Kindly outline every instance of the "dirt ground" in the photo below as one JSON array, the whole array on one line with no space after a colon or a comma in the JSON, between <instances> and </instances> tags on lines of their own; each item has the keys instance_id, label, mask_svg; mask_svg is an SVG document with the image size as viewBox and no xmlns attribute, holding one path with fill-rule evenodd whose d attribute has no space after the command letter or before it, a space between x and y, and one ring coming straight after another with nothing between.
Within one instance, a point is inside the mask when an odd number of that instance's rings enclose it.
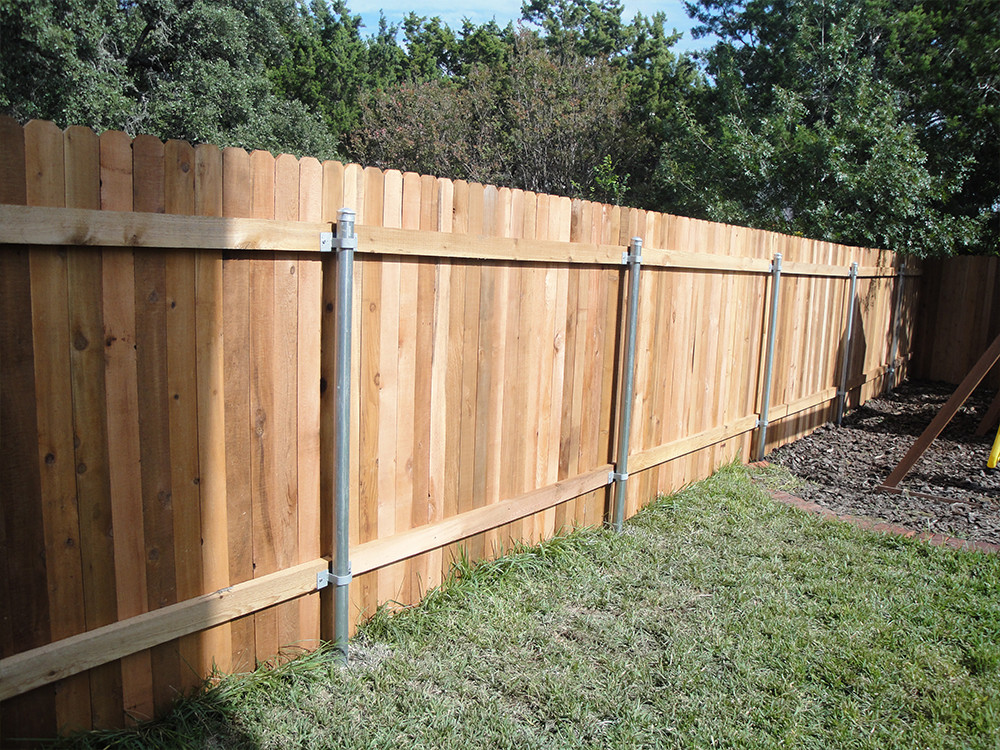
<instances>
[{"instance_id":1,"label":"dirt ground","mask_svg":"<svg viewBox=\"0 0 1000 750\"><path fill-rule=\"evenodd\" d=\"M842 514L871 517L920 531L946 534L968 540L1000 543L1000 471L985 468L995 432L992 428L985 437L977 438L974 434L995 393L983 388L977 389L899 485L904 490L942 496L949 502L875 491L954 391L954 386L936 383L910 381L881 398L871 400L845 417L841 427L825 424L813 434L768 454L767 461L783 466L805 482L792 493Z\"/></svg>"}]
</instances>

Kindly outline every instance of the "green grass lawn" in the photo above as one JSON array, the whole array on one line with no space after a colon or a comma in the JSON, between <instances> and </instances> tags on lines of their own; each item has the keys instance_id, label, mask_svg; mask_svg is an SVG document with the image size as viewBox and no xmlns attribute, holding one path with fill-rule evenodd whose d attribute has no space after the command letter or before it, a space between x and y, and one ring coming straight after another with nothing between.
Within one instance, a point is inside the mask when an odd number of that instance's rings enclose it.
<instances>
[{"instance_id":1,"label":"green grass lawn","mask_svg":"<svg viewBox=\"0 0 1000 750\"><path fill-rule=\"evenodd\" d=\"M352 644L350 668L339 667L325 654L310 655L273 670L227 679L198 697L182 702L171 716L138 732L81 736L73 747L348 748L708 748L712 747L879 748L1000 748L1000 558L980 553L963 553L820 520L770 501L742 466L732 466L679 494L661 499L627 523L624 534L589 529L468 569L418 607L392 616L379 614ZM760 481L778 483L788 479L770 468Z\"/></svg>"}]
</instances>

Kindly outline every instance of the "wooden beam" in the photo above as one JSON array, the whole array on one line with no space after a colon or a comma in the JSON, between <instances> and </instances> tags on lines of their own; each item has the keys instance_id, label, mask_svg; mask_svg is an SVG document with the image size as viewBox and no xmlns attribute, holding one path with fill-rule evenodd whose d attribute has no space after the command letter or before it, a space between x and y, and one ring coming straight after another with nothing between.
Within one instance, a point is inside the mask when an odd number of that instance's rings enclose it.
<instances>
[{"instance_id":1,"label":"wooden beam","mask_svg":"<svg viewBox=\"0 0 1000 750\"><path fill-rule=\"evenodd\" d=\"M789 403L771 407L770 412L769 420L772 424L777 421L835 399L837 394L837 388L834 386L825 389L817 393L801 398Z\"/></svg>"},{"instance_id":2,"label":"wooden beam","mask_svg":"<svg viewBox=\"0 0 1000 750\"><path fill-rule=\"evenodd\" d=\"M259 219L207 217L152 213L0 205L0 244L117 247L199 250L266 250L300 252L319 252L319 234L330 231L329 223ZM625 246L446 233L360 225L355 229L359 238L359 251L379 254L485 260L610 265L620 265ZM643 264L658 267L711 272L769 273L771 260L765 259L652 248L643 249ZM791 275L847 278L848 267L792 261L783 265L783 273ZM859 275L872 277L895 276L895 269L864 267Z\"/></svg>"},{"instance_id":3,"label":"wooden beam","mask_svg":"<svg viewBox=\"0 0 1000 750\"><path fill-rule=\"evenodd\" d=\"M328 570L328 560L317 559L300 565L173 605L167 606L0 660L0 701L157 645L216 626L315 591L317 573ZM359 575L534 514L606 486L612 465L608 464L585 474L538 489L499 503L478 508L434 524L355 547L351 552L353 573Z\"/></svg>"},{"instance_id":4,"label":"wooden beam","mask_svg":"<svg viewBox=\"0 0 1000 750\"><path fill-rule=\"evenodd\" d=\"M4 700L58 680L189 634L228 622L242 616L315 591L317 573L328 570L328 562L322 558L176 604L152 611L14 655L0 661L0 701Z\"/></svg>"},{"instance_id":5,"label":"wooden beam","mask_svg":"<svg viewBox=\"0 0 1000 750\"><path fill-rule=\"evenodd\" d=\"M771 261L767 259L685 251L650 248L644 247L642 251L642 261L644 266L709 271L732 271L748 273L769 273Z\"/></svg>"},{"instance_id":6,"label":"wooden beam","mask_svg":"<svg viewBox=\"0 0 1000 750\"><path fill-rule=\"evenodd\" d=\"M899 274L898 269L891 267L881 267L873 266L871 267L859 267L858 272L858 278L894 278ZM904 267L903 272L903 277L919 277L923 275L921 268L909 267Z\"/></svg>"},{"instance_id":7,"label":"wooden beam","mask_svg":"<svg viewBox=\"0 0 1000 750\"><path fill-rule=\"evenodd\" d=\"M634 454L629 457L629 474L637 473L701 449L753 430L757 426L758 415L754 414L739 419L731 423Z\"/></svg>"},{"instance_id":8,"label":"wooden beam","mask_svg":"<svg viewBox=\"0 0 1000 750\"><path fill-rule=\"evenodd\" d=\"M356 230L359 240L359 252L407 256L461 258L478 260L517 261L622 265L623 246L518 238L491 237L479 235L457 234L371 226L358 226Z\"/></svg>"},{"instance_id":9,"label":"wooden beam","mask_svg":"<svg viewBox=\"0 0 1000 750\"><path fill-rule=\"evenodd\" d=\"M266 250L308 252L320 250L320 234L331 230L330 223L206 217L150 213L0 205L0 244L119 247L173 249L248 250Z\"/></svg>"},{"instance_id":10,"label":"wooden beam","mask_svg":"<svg viewBox=\"0 0 1000 750\"><path fill-rule=\"evenodd\" d=\"M474 509L451 517L437 523L359 545L351 549L351 560L353 575L360 575L526 517L589 493L609 484L609 473L614 469L610 463L588 473L534 490L508 500Z\"/></svg>"},{"instance_id":11,"label":"wooden beam","mask_svg":"<svg viewBox=\"0 0 1000 750\"><path fill-rule=\"evenodd\" d=\"M806 276L847 278L851 275L849 266L838 266L830 264L812 263L797 261L787 261L782 264L781 275L796 276Z\"/></svg>"},{"instance_id":12,"label":"wooden beam","mask_svg":"<svg viewBox=\"0 0 1000 750\"><path fill-rule=\"evenodd\" d=\"M938 436L1000 357L1000 336L998 336L980 358L950 398L928 426L917 439L903 458L883 484L881 488L892 488L897 486L931 443Z\"/></svg>"}]
</instances>

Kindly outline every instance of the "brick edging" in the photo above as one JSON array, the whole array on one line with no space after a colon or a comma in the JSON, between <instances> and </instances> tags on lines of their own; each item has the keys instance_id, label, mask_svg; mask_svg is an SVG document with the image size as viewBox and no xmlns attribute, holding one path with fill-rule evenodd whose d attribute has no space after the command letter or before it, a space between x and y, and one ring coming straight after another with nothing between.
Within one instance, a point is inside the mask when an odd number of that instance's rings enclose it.
<instances>
[{"instance_id":1,"label":"brick edging","mask_svg":"<svg viewBox=\"0 0 1000 750\"><path fill-rule=\"evenodd\" d=\"M835 513L829 509L783 491L767 490L773 499L782 504L820 516L826 520L836 520L852 524L861 528L884 534L891 534L926 542L933 546L945 546L955 549L986 552L995 554L1000 553L1000 545L979 541L967 540L936 533L916 531L897 524L876 521L870 518ZM752 467L764 468L769 465L765 460L748 464Z\"/></svg>"}]
</instances>

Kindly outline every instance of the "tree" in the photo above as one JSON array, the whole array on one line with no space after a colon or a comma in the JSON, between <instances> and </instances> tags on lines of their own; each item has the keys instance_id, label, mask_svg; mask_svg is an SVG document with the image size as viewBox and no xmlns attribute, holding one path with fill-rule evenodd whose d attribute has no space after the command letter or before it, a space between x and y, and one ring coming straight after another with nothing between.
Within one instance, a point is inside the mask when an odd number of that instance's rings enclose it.
<instances>
[{"instance_id":1,"label":"tree","mask_svg":"<svg viewBox=\"0 0 1000 750\"><path fill-rule=\"evenodd\" d=\"M659 147L678 108L698 89L704 85L704 78L690 57L674 53L672 49L681 36L677 31L667 32L665 14L657 13L649 18L638 12L628 24L622 19L623 7L619 0L525 0L522 6L522 19L539 28L538 33L546 48L558 59L573 56L605 62L620 74L622 86L628 97L626 114L628 149L621 149L614 160L619 170L628 172L631 176L628 200L634 204L649 205L657 198L651 188Z\"/></svg>"},{"instance_id":2,"label":"tree","mask_svg":"<svg viewBox=\"0 0 1000 750\"><path fill-rule=\"evenodd\" d=\"M127 125L134 116L136 92L128 67L131 33L127 19L114 0L99 0L93 3L46 0L0 0L0 109L22 121L34 118L52 119L63 125L87 123L100 130Z\"/></svg>"},{"instance_id":3,"label":"tree","mask_svg":"<svg viewBox=\"0 0 1000 750\"><path fill-rule=\"evenodd\" d=\"M568 195L578 192L576 186L591 184L596 168L609 156L616 162L632 160L639 133L628 121L628 90L623 76L603 59L584 57L567 48L557 57L545 50L534 35L522 34L518 39L511 57L509 85L501 106L505 130L508 136L514 184L530 190Z\"/></svg>"},{"instance_id":4,"label":"tree","mask_svg":"<svg viewBox=\"0 0 1000 750\"><path fill-rule=\"evenodd\" d=\"M357 156L366 163L560 194L573 194L593 182L596 168L610 155L616 162L628 154L636 139L627 138L627 93L620 73L601 60L588 60L570 51L559 62L531 33L523 32L516 37L503 68L475 64L467 76L400 83L369 93L362 101L361 125L351 142Z\"/></svg>"},{"instance_id":5,"label":"tree","mask_svg":"<svg viewBox=\"0 0 1000 750\"><path fill-rule=\"evenodd\" d=\"M277 97L265 72L286 53L283 32L296 11L291 0L116 0L8 0L0 6L0 24L5 32L0 56L0 107L22 120L37 117L52 119L61 125L86 124L97 129L122 128L131 133L143 132L169 138L324 155L332 154L337 143L303 103Z\"/></svg>"},{"instance_id":6,"label":"tree","mask_svg":"<svg viewBox=\"0 0 1000 750\"><path fill-rule=\"evenodd\" d=\"M964 0L960 2L937 0L897 2L897 13L888 15L888 32L881 57L887 79L907 94L905 116L916 128L918 140L928 156L928 169L959 185L944 201L944 210L954 216L978 219L984 228L977 241L967 247L982 252L1000 253L1000 63L1000 9L995 0Z\"/></svg>"},{"instance_id":7,"label":"tree","mask_svg":"<svg viewBox=\"0 0 1000 750\"><path fill-rule=\"evenodd\" d=\"M339 0L330 5L324 0L298 4L297 13L284 24L283 32L287 43L287 53L270 66L268 72L275 94L285 100L300 101L321 117L326 128L338 138L356 126L359 111L358 100L363 89L369 85L368 64L368 46L361 34L361 17L350 13L345 3Z\"/></svg>"},{"instance_id":8,"label":"tree","mask_svg":"<svg viewBox=\"0 0 1000 750\"><path fill-rule=\"evenodd\" d=\"M982 247L987 205L997 206L997 191L987 186L974 202L955 202L967 190L980 158L973 149L957 146L956 132L948 127L939 105L920 105L918 66L900 52L908 11L918 4L909 0L871 0L861 3L842 0L774 1L701 0L687 5L704 29L723 38L706 54L706 68L715 83L684 108L665 144L658 174L664 206L713 219L916 253L939 254Z\"/></svg>"}]
</instances>

